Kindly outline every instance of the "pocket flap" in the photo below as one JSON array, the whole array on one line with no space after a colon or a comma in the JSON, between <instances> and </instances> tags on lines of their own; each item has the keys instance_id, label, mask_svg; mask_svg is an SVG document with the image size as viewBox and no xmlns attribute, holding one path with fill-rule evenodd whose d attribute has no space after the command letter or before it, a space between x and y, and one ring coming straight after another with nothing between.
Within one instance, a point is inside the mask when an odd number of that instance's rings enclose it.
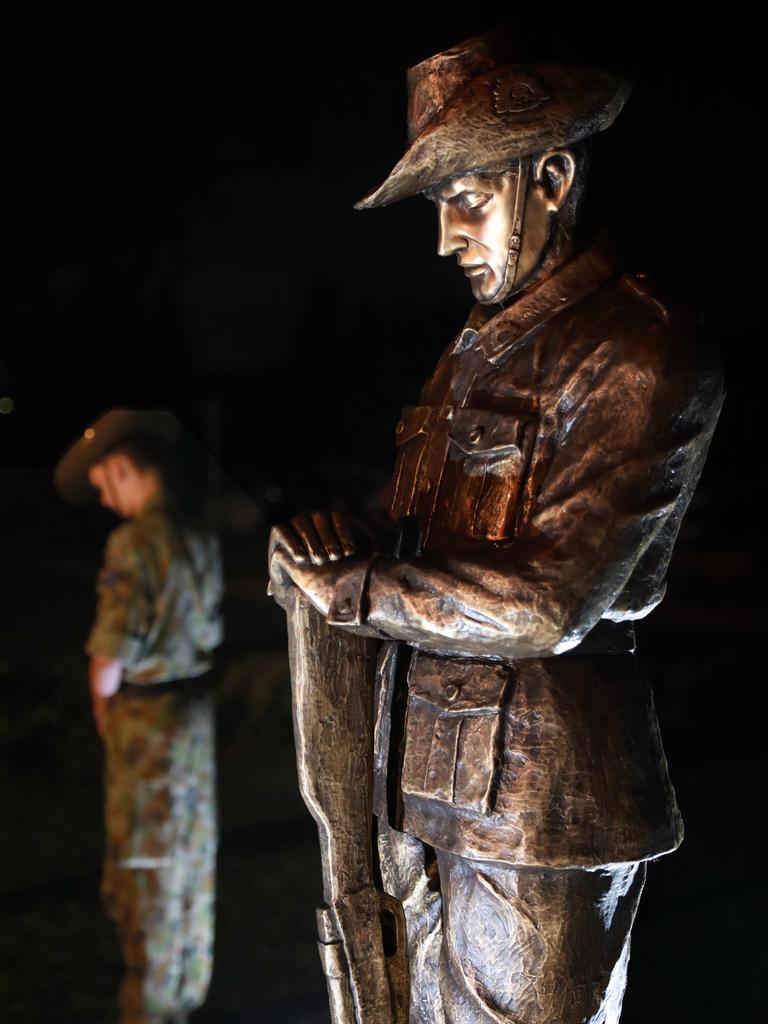
<instances>
[{"instance_id":1,"label":"pocket flap","mask_svg":"<svg viewBox=\"0 0 768 1024\"><path fill-rule=\"evenodd\" d=\"M409 695L426 701L439 708L442 712L464 714L471 712L496 712L501 707L510 670L508 666L502 664L468 659L445 658L417 652L412 662L409 674Z\"/></svg>"},{"instance_id":2,"label":"pocket flap","mask_svg":"<svg viewBox=\"0 0 768 1024\"><path fill-rule=\"evenodd\" d=\"M402 409L401 417L396 427L396 444L400 446L406 443L414 437L420 434L426 434L434 411L433 406L415 406Z\"/></svg>"},{"instance_id":3,"label":"pocket flap","mask_svg":"<svg viewBox=\"0 0 768 1024\"><path fill-rule=\"evenodd\" d=\"M521 417L492 411L463 408L456 411L449 433L451 441L467 454L491 457L521 453L517 443L521 421Z\"/></svg>"}]
</instances>

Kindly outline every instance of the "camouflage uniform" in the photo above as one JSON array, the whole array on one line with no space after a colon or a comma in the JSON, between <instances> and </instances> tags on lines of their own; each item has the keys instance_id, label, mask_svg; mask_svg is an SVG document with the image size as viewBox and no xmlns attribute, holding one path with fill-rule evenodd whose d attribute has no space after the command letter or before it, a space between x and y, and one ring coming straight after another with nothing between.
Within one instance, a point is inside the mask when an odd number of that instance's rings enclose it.
<instances>
[{"instance_id":1,"label":"camouflage uniform","mask_svg":"<svg viewBox=\"0 0 768 1024\"><path fill-rule=\"evenodd\" d=\"M98 578L99 607L86 653L122 661L124 684L109 704L106 734L106 851L102 889L107 910L117 924L125 969L119 1000L123 1024L160 1020L203 1004L211 975L214 910L216 819L213 699L206 682L211 652L223 638L219 610L222 587L221 562L216 538L173 521L161 498L149 501L134 519L119 526L108 538L104 566Z\"/></svg>"}]
</instances>

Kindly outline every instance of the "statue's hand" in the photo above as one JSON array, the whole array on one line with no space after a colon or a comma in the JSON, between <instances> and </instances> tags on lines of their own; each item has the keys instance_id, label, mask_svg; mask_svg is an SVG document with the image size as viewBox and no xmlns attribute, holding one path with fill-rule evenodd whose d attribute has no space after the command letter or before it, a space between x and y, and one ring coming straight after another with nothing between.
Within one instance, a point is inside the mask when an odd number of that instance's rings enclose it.
<instances>
[{"instance_id":1,"label":"statue's hand","mask_svg":"<svg viewBox=\"0 0 768 1024\"><path fill-rule=\"evenodd\" d=\"M287 523L274 527L270 535L269 556L271 563L273 552L279 548L285 551L298 565L309 564L320 566L336 561L365 554L371 545L372 539L365 526L353 517L334 511L330 512L316 512L309 516L296 516Z\"/></svg>"},{"instance_id":2,"label":"statue's hand","mask_svg":"<svg viewBox=\"0 0 768 1024\"><path fill-rule=\"evenodd\" d=\"M305 561L302 565L292 559L283 547L276 547L270 558L269 564L270 580L268 592L282 608L286 609L288 605L288 597L291 587L297 587L323 616L328 614L340 566L328 562L324 565L316 565Z\"/></svg>"},{"instance_id":3,"label":"statue's hand","mask_svg":"<svg viewBox=\"0 0 768 1024\"><path fill-rule=\"evenodd\" d=\"M296 585L309 596L315 606L325 613L332 594L334 574L317 570L330 570L331 563L368 554L373 546L373 538L365 526L353 517L337 512L317 512L309 516L296 516L286 524L273 527L270 536L268 554L270 581L268 591L283 608L287 591L291 585Z\"/></svg>"}]
</instances>

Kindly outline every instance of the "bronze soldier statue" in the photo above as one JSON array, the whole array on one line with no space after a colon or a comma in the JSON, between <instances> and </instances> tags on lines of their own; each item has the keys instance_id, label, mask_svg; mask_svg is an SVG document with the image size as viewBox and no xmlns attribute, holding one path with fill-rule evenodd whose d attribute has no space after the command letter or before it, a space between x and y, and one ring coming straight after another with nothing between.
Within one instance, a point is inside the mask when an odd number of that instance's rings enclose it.
<instances>
[{"instance_id":1,"label":"bronze soldier statue","mask_svg":"<svg viewBox=\"0 0 768 1024\"><path fill-rule=\"evenodd\" d=\"M97 585L99 600L95 621L86 644L94 719L105 746L105 854L102 889L106 909L116 925L125 969L118 1000L120 1024L180 1024L205 1001L212 970L217 829L216 814L213 696L210 683L213 651L221 642L222 571L218 540L181 499L173 483L174 444L181 426L169 412L112 409L90 424L57 465L55 480L61 496L75 504L97 499L125 520L109 536Z\"/></svg>"},{"instance_id":2,"label":"bronze soldier statue","mask_svg":"<svg viewBox=\"0 0 768 1024\"><path fill-rule=\"evenodd\" d=\"M457 257L478 303L396 428L397 462L383 502L388 519L419 538L398 556L364 549L340 516L299 517L272 532L270 564L273 591L286 608L298 592L333 629L380 641L374 698L373 805L378 821L378 854L384 889L401 902L406 920L411 1024L573 1024L618 1022L626 979L630 932L649 860L674 850L682 839L682 823L669 777L650 689L635 667L633 623L661 601L673 543L700 473L723 397L717 358L687 311L666 298L644 274L626 273L605 235L584 244L576 232L585 180L588 138L611 125L629 95L629 83L591 68L520 63L504 57L502 38L489 34L435 56L409 70L409 149L384 182L357 205L364 210L422 193L437 206L440 255Z\"/></svg>"}]
</instances>

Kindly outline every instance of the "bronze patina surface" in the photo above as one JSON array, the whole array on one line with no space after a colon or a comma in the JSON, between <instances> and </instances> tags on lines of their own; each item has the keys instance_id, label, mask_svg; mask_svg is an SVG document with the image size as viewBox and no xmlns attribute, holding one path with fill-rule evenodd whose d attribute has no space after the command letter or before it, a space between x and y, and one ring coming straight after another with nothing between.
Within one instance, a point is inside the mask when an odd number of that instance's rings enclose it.
<instances>
[{"instance_id":1,"label":"bronze patina surface","mask_svg":"<svg viewBox=\"0 0 768 1024\"><path fill-rule=\"evenodd\" d=\"M628 96L629 84L596 71L505 61L494 35L465 43L420 65L409 74L411 147L384 184L359 205L370 208L422 191L438 208L438 253L457 256L477 303L412 406L404 410L395 432L398 459L381 504L392 526L419 537L410 548L363 543L348 520L320 513L273 530L269 565L275 596L295 617L296 588L323 618L323 628L381 642L374 691L361 673L358 685L373 703L372 804L378 823L382 885L402 906L407 926L411 1023L616 1024L621 1012L631 929L648 861L676 848L683 834L649 687L636 668L633 624L661 601L673 544L700 473L723 399L718 357L693 316L642 274L628 272L605 236L586 241L577 234L585 171L584 139L609 125ZM340 745L353 743L340 725L333 734ZM367 784L355 778L359 799L369 800ZM385 1015L334 1020L388 1021Z\"/></svg>"}]
</instances>

